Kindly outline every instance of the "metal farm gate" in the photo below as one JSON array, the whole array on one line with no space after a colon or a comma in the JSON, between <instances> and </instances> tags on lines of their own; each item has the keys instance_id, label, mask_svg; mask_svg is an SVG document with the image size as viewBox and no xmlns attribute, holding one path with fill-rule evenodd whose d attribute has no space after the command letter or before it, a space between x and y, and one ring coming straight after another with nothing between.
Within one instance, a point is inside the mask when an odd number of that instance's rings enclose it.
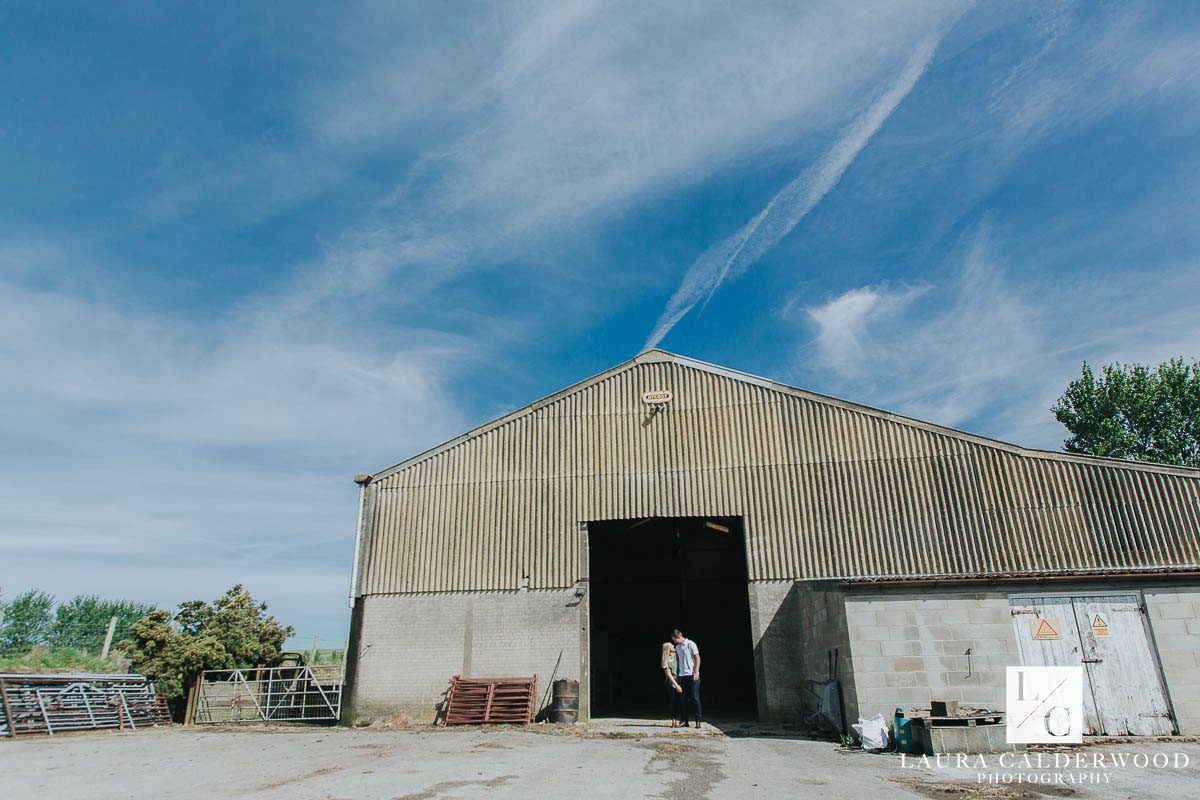
<instances>
[{"instance_id":1,"label":"metal farm gate","mask_svg":"<svg viewBox=\"0 0 1200 800\"><path fill-rule=\"evenodd\" d=\"M340 718L343 677L343 666L292 666L238 670L211 670L203 672L193 691L193 697L187 720L195 724L272 722L335 722Z\"/></svg>"},{"instance_id":2,"label":"metal farm gate","mask_svg":"<svg viewBox=\"0 0 1200 800\"><path fill-rule=\"evenodd\" d=\"M1085 666L1084 701L1085 734L1091 735L1129 735L1152 736L1173 734L1173 723L1156 656L1148 630L1144 603L1138 592L1071 595L1050 594L1010 597L1011 611L1022 664L1030 666Z\"/></svg>"},{"instance_id":3,"label":"metal farm gate","mask_svg":"<svg viewBox=\"0 0 1200 800\"><path fill-rule=\"evenodd\" d=\"M0 738L34 734L54 735L66 732L106 729L135 730L172 723L165 699L145 676L134 674L71 674L0 674Z\"/></svg>"}]
</instances>

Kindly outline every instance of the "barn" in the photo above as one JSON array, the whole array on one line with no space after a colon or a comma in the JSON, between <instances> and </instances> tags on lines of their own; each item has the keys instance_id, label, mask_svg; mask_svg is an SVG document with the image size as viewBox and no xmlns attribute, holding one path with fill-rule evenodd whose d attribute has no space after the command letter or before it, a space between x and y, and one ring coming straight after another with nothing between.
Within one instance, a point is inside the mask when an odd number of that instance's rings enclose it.
<instances>
[{"instance_id":1,"label":"barn","mask_svg":"<svg viewBox=\"0 0 1200 800\"><path fill-rule=\"evenodd\" d=\"M434 718L452 676L537 676L542 688L558 677L580 681L581 717L661 715L660 645L672 627L681 627L702 648L706 718L788 721L808 715L833 680L847 719L943 699L1002 710L1007 665L1084 664L1087 729L1094 734L1200 734L1200 471L1028 449L807 391L654 349L377 473L356 476L362 494L351 592L352 612L345 708L348 719L403 714L420 721Z\"/></svg>"}]
</instances>

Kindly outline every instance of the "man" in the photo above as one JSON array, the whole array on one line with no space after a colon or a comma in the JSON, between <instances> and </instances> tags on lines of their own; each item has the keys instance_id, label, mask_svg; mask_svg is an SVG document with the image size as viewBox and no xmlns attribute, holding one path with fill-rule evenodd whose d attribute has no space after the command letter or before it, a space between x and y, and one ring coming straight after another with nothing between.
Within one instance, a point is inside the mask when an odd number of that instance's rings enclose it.
<instances>
[{"instance_id":1,"label":"man","mask_svg":"<svg viewBox=\"0 0 1200 800\"><path fill-rule=\"evenodd\" d=\"M695 727L701 729L702 715L700 696L700 666L701 660L697 645L685 637L680 629L675 629L672 633L671 640L675 647L678 665L677 680L682 690L680 700L680 718L683 726L688 727L691 706L694 705Z\"/></svg>"}]
</instances>

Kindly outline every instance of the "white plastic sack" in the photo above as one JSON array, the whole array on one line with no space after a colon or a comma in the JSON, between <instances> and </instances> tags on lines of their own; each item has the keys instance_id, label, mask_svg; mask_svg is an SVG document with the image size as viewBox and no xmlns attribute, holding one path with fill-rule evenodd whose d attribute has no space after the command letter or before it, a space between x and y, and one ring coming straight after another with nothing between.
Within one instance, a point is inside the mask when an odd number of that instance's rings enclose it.
<instances>
[{"instance_id":1,"label":"white plastic sack","mask_svg":"<svg viewBox=\"0 0 1200 800\"><path fill-rule=\"evenodd\" d=\"M859 718L858 723L851 726L859 736L864 750L875 750L887 748L889 741L889 736L887 726L883 716L878 714L870 719Z\"/></svg>"}]
</instances>

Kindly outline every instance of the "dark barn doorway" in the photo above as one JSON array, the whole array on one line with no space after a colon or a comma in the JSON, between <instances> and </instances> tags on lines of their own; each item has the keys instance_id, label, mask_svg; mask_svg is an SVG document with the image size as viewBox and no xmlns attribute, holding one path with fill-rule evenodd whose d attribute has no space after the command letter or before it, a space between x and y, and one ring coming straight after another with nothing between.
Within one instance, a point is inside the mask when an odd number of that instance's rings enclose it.
<instances>
[{"instance_id":1,"label":"dark barn doorway","mask_svg":"<svg viewBox=\"0 0 1200 800\"><path fill-rule=\"evenodd\" d=\"M675 626L697 643L701 654L702 700L706 719L756 719L757 707L743 522L737 517L687 517L592 522L588 524L591 688L592 715L666 719L666 697L660 662L661 645Z\"/></svg>"}]
</instances>

